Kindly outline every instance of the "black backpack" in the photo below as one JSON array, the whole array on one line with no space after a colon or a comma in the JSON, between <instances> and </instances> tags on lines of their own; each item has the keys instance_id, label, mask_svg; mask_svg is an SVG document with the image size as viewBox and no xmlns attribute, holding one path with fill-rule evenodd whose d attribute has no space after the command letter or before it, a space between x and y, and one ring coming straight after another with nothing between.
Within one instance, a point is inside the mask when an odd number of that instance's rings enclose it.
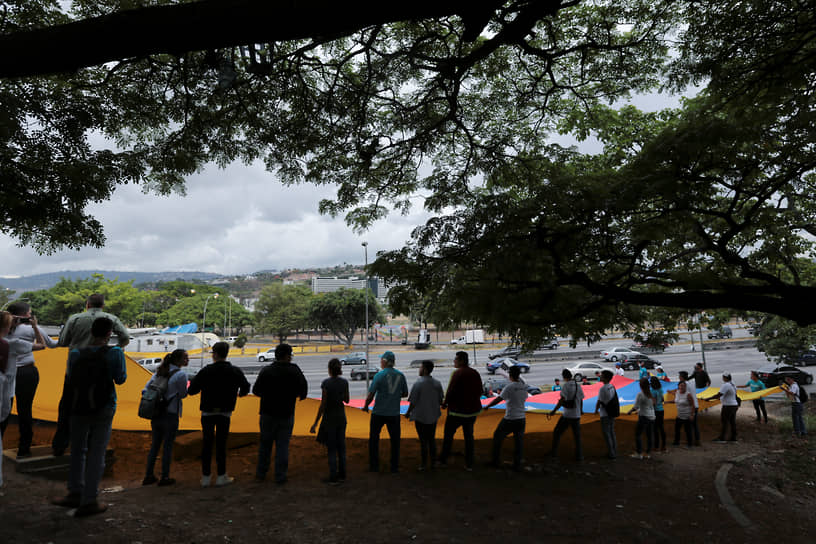
<instances>
[{"instance_id":1,"label":"black backpack","mask_svg":"<svg viewBox=\"0 0 816 544\"><path fill-rule=\"evenodd\" d=\"M809 400L809 396L803 386L799 385L799 392L798 394L800 403L804 403L808 401Z\"/></svg>"},{"instance_id":2,"label":"black backpack","mask_svg":"<svg viewBox=\"0 0 816 544\"><path fill-rule=\"evenodd\" d=\"M606 412L608 417L612 418L616 418L620 416L620 404L617 392L615 389L613 398L608 402L602 404Z\"/></svg>"},{"instance_id":3,"label":"black backpack","mask_svg":"<svg viewBox=\"0 0 816 544\"><path fill-rule=\"evenodd\" d=\"M169 404L169 400L167 394L170 378L181 369L174 369L166 376L156 376L143 391L138 410L138 417L145 419L154 419L165 414Z\"/></svg>"},{"instance_id":4,"label":"black backpack","mask_svg":"<svg viewBox=\"0 0 816 544\"><path fill-rule=\"evenodd\" d=\"M74 361L68 383L68 387L71 397L71 414L76 415L95 415L101 412L104 407L110 404L114 389L114 384L108 367L107 358L110 346L103 346L96 349L90 348L79 348L79 357Z\"/></svg>"}]
</instances>

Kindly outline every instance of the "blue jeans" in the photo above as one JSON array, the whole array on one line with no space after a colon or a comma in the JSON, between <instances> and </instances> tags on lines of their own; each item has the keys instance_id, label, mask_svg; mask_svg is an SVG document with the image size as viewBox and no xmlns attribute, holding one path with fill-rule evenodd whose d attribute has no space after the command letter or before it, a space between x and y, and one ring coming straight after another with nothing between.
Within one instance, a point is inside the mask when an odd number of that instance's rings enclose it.
<instances>
[{"instance_id":1,"label":"blue jeans","mask_svg":"<svg viewBox=\"0 0 816 544\"><path fill-rule=\"evenodd\" d=\"M334 480L338 478L345 479L346 475L346 452L345 435L346 425L345 424L335 427L330 427L326 429L326 444L328 451L328 457L329 473L330 479Z\"/></svg>"},{"instance_id":2,"label":"blue jeans","mask_svg":"<svg viewBox=\"0 0 816 544\"><path fill-rule=\"evenodd\" d=\"M379 471L379 442L381 430L384 424L387 428L391 445L391 472L398 472L400 449L401 428L400 425L399 415L391 416L378 415L372 413L370 420L369 451L369 470L375 472Z\"/></svg>"},{"instance_id":3,"label":"blue jeans","mask_svg":"<svg viewBox=\"0 0 816 544\"><path fill-rule=\"evenodd\" d=\"M804 421L803 414L803 405L801 402L791 403L791 409L794 433L801 436L805 436L807 432Z\"/></svg>"},{"instance_id":4,"label":"blue jeans","mask_svg":"<svg viewBox=\"0 0 816 544\"><path fill-rule=\"evenodd\" d=\"M608 451L608 457L613 459L617 457L617 443L615 431L615 418L607 417L602 417L600 418L602 432Z\"/></svg>"},{"instance_id":5,"label":"blue jeans","mask_svg":"<svg viewBox=\"0 0 816 544\"><path fill-rule=\"evenodd\" d=\"M159 451L163 444L162 459L162 467L161 478L169 478L174 440L179 424L179 419L178 414L172 413L166 413L151 420L152 437L151 446L148 455L147 461L146 476L151 476L154 472L154 467Z\"/></svg>"},{"instance_id":6,"label":"blue jeans","mask_svg":"<svg viewBox=\"0 0 816 544\"><path fill-rule=\"evenodd\" d=\"M275 480L281 482L287 480L288 460L288 449L294 423L294 415L283 417L261 414L260 419L260 438L256 476L259 480L264 478L269 470L273 445L275 446Z\"/></svg>"},{"instance_id":7,"label":"blue jeans","mask_svg":"<svg viewBox=\"0 0 816 544\"><path fill-rule=\"evenodd\" d=\"M112 420L116 409L110 406L97 415L72 415L70 426L71 452L68 485L69 494L80 496L80 505L96 503L99 485L105 468L105 455L111 432Z\"/></svg>"}]
</instances>

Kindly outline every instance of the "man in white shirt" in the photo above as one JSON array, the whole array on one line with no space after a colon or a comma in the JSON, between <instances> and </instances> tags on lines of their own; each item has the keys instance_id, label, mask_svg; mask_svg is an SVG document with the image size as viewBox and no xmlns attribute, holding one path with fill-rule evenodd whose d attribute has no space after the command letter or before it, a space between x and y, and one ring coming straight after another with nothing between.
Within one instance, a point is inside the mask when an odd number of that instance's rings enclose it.
<instances>
[{"instance_id":1,"label":"man in white shirt","mask_svg":"<svg viewBox=\"0 0 816 544\"><path fill-rule=\"evenodd\" d=\"M624 369L622 368L622 364L619 362L615 364L615 375L622 376L624 376Z\"/></svg>"},{"instance_id":2,"label":"man in white shirt","mask_svg":"<svg viewBox=\"0 0 816 544\"><path fill-rule=\"evenodd\" d=\"M721 429L719 437L714 442L725 442L726 430L730 425L731 431L728 442L736 442L736 415L739 404L737 400L737 387L732 383L731 374L726 372L722 374L723 384L717 394L703 400L721 400Z\"/></svg>"},{"instance_id":3,"label":"man in white shirt","mask_svg":"<svg viewBox=\"0 0 816 544\"><path fill-rule=\"evenodd\" d=\"M486 408L490 408L501 402L505 402L506 414L498 425L493 436L493 448L491 466L498 468L502 443L505 437L512 433L514 437L515 448L514 453L513 470L518 472L522 470L523 440L526 423L525 402L528 395L526 385L520 378L520 366L511 366L508 371L510 383L503 388L499 396L493 399Z\"/></svg>"},{"instance_id":4,"label":"man in white shirt","mask_svg":"<svg viewBox=\"0 0 816 544\"><path fill-rule=\"evenodd\" d=\"M610 370L605 370L601 372L601 380L604 385L599 390L596 405L595 414L600 413L601 428L608 450L608 459L616 459L617 455L617 444L614 426L615 422L615 416L610 415L607 409L612 401L617 398L617 393L615 387L610 383L614 375Z\"/></svg>"},{"instance_id":5,"label":"man in white shirt","mask_svg":"<svg viewBox=\"0 0 816 544\"><path fill-rule=\"evenodd\" d=\"M414 421L421 448L421 464L418 470L423 471L427 467L433 469L436 462L436 454L435 439L437 423L441 415L441 407L444 397L444 393L441 383L431 376L434 366L433 360L423 360L419 372L419 379L413 384L408 397L409 407L405 414L410 420Z\"/></svg>"},{"instance_id":6,"label":"man in white shirt","mask_svg":"<svg viewBox=\"0 0 816 544\"><path fill-rule=\"evenodd\" d=\"M800 398L800 388L793 378L789 376L784 379L787 385L785 389L786 395L791 402L791 410L794 436L798 436L805 439L807 432L803 416L803 404Z\"/></svg>"},{"instance_id":7,"label":"man in white shirt","mask_svg":"<svg viewBox=\"0 0 816 544\"><path fill-rule=\"evenodd\" d=\"M576 461L583 461L581 440L580 419L583 412L582 408L584 395L581 386L572 378L572 374L567 368L561 372L564 384L557 404L549 414L554 415L559 408L563 408L561 416L553 432L553 438L551 456L556 457L561 436L569 426L572 430L575 442L575 455Z\"/></svg>"}]
</instances>

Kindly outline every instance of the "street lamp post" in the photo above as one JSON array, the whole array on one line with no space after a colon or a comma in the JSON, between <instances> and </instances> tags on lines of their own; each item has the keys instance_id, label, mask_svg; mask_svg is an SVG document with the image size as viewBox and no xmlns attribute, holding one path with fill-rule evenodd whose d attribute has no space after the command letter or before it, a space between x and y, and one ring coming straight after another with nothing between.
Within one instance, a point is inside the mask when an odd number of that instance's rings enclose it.
<instances>
[{"instance_id":1,"label":"street lamp post","mask_svg":"<svg viewBox=\"0 0 816 544\"><path fill-rule=\"evenodd\" d=\"M216 292L215 294L211 294L206 297L204 306L201 336L201 340L202 344L200 362L201 362L200 367L203 368L204 364L204 358L205 342L204 338L206 322L206 317L207 305L210 298L216 298L220 295Z\"/></svg>"},{"instance_id":2,"label":"street lamp post","mask_svg":"<svg viewBox=\"0 0 816 544\"><path fill-rule=\"evenodd\" d=\"M365 371L366 379L366 392L368 392L369 386L369 375L368 368L370 365L369 349L370 351L369 340L369 303L368 299L369 289L369 282L367 266L367 249L368 243L363 241L362 246L364 247L365 261L365 333L366 355L366 367Z\"/></svg>"}]
</instances>

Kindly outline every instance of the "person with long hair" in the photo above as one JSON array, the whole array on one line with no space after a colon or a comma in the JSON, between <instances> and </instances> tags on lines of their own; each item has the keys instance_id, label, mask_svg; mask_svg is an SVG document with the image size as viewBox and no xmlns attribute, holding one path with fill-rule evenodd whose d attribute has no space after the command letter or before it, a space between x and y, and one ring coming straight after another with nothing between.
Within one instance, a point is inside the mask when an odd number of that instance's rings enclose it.
<instances>
[{"instance_id":1,"label":"person with long hair","mask_svg":"<svg viewBox=\"0 0 816 544\"><path fill-rule=\"evenodd\" d=\"M649 459L652 446L653 425L655 418L655 400L651 393L650 384L648 378L642 378L639 382L640 389L633 405L627 414L638 413L638 420L635 432L635 437L636 453L632 453L632 457L638 459ZM644 431L647 439L647 446L644 455L643 451L641 437Z\"/></svg>"},{"instance_id":2,"label":"person with long hair","mask_svg":"<svg viewBox=\"0 0 816 544\"><path fill-rule=\"evenodd\" d=\"M164 395L166 402L166 409L151 420L152 438L147 460L146 474L142 484L149 485L157 482L160 487L174 484L176 479L170 478L170 470L174 440L179 426L179 420L182 414L182 401L187 395L188 375L181 369L188 365L189 359L188 353L183 349L177 349L163 357L163 361L146 385L144 391L153 384L166 382L166 391ZM163 444L161 479L157 479L154 473L154 468L158 453Z\"/></svg>"},{"instance_id":3,"label":"person with long hair","mask_svg":"<svg viewBox=\"0 0 816 544\"><path fill-rule=\"evenodd\" d=\"M322 398L314 423L309 431L314 434L320 422L320 427L317 433L317 440L327 446L328 457L329 475L325 482L331 485L342 483L346 478L346 458L345 433L347 421L345 416L344 403L350 402L348 381L341 377L342 371L342 365L339 359L333 357L328 363L329 377L321 382Z\"/></svg>"},{"instance_id":4,"label":"person with long hair","mask_svg":"<svg viewBox=\"0 0 816 544\"><path fill-rule=\"evenodd\" d=\"M753 370L750 374L750 379L744 386L737 386L737 388L750 388L751 393L766 389L766 385L759 378L758 374ZM764 423L768 423L767 411L764 398L759 398L752 401L756 414L756 420L759 424L764 419Z\"/></svg>"},{"instance_id":5,"label":"person with long hair","mask_svg":"<svg viewBox=\"0 0 816 544\"><path fill-rule=\"evenodd\" d=\"M8 310L14 319L7 339L9 346L9 365L17 369L14 378L9 379L15 384L12 393L16 403L19 429L19 445L17 451L17 458L31 457L31 447L33 436L33 416L32 412L34 400L39 382L39 372L36 366L33 351L56 347L58 343L44 334L37 324L37 320L32 314L30 305L26 302L16 301L8 306ZM7 377L12 373L10 368Z\"/></svg>"},{"instance_id":6,"label":"person with long hair","mask_svg":"<svg viewBox=\"0 0 816 544\"><path fill-rule=\"evenodd\" d=\"M653 426L653 441L654 449L663 453L667 453L666 442L666 433L664 427L664 396L661 381L656 375L649 378L651 393L655 401L654 410L655 408L655 418Z\"/></svg>"}]
</instances>

